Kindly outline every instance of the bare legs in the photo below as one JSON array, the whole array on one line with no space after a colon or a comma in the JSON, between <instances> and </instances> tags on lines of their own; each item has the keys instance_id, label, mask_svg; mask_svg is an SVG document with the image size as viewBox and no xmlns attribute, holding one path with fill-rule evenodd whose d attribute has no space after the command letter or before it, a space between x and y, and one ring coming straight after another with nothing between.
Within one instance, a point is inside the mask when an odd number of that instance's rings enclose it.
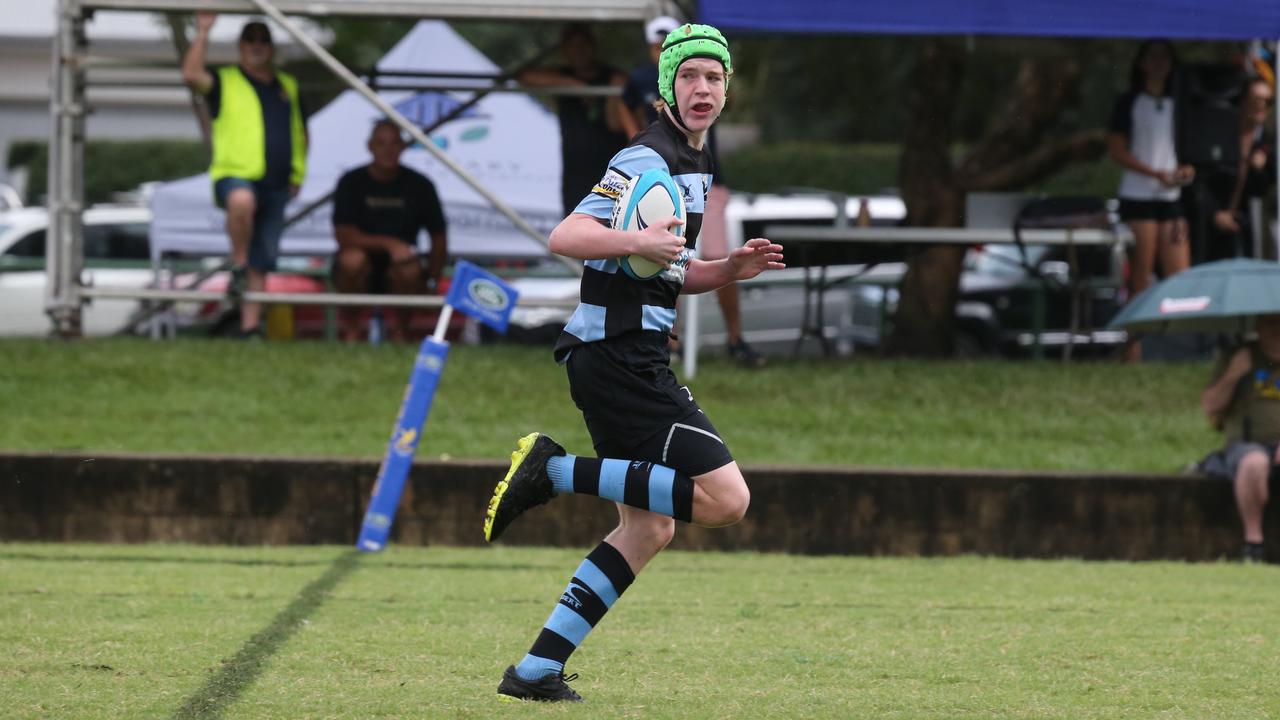
<instances>
[{"instance_id":1,"label":"bare legs","mask_svg":"<svg viewBox=\"0 0 1280 720\"><path fill-rule=\"evenodd\" d=\"M232 246L232 260L235 265L242 267L247 266L249 249L253 233L257 204L252 190L242 187L230 191L226 198L226 230ZM249 330L258 328L261 321L262 308L260 303L243 303L241 307L241 330ZM266 274L251 267L248 271L247 290L252 291L265 291Z\"/></svg>"},{"instance_id":2,"label":"bare legs","mask_svg":"<svg viewBox=\"0 0 1280 720\"><path fill-rule=\"evenodd\" d=\"M1238 508L1244 529L1244 541L1248 543L1262 543L1264 538L1263 529L1263 514L1268 498L1268 484L1271 465L1271 461L1264 452L1250 452L1239 463L1234 481L1234 489Z\"/></svg>"},{"instance_id":3,"label":"bare legs","mask_svg":"<svg viewBox=\"0 0 1280 720\"><path fill-rule=\"evenodd\" d=\"M736 463L732 462L713 471L694 477L693 523L707 527L719 527L734 524L744 516L750 502L750 493ZM618 504L621 524L604 539L623 555L634 574L638 575L651 559L672 540L675 530L675 519L648 511Z\"/></svg>"},{"instance_id":4,"label":"bare legs","mask_svg":"<svg viewBox=\"0 0 1280 720\"><path fill-rule=\"evenodd\" d=\"M1186 220L1178 219L1165 221L1147 220L1132 220L1127 222L1134 237L1134 243L1129 256L1130 261L1128 283L1130 301L1151 285L1158 260L1161 277L1170 277L1190 267L1190 252ZM1125 351L1125 360L1133 362L1141 360L1141 346L1137 340L1131 340Z\"/></svg>"}]
</instances>

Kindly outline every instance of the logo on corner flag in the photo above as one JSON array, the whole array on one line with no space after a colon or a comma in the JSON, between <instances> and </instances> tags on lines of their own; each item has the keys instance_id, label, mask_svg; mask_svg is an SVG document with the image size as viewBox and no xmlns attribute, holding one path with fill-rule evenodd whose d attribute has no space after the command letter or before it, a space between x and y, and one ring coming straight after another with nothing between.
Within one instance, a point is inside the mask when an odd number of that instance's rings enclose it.
<instances>
[{"instance_id":1,"label":"logo on corner flag","mask_svg":"<svg viewBox=\"0 0 1280 720\"><path fill-rule=\"evenodd\" d=\"M496 276L465 260L460 260L456 265L452 283L446 298L447 304L500 332L505 332L511 312L516 304L518 294L515 289Z\"/></svg>"},{"instance_id":2,"label":"logo on corner flag","mask_svg":"<svg viewBox=\"0 0 1280 720\"><path fill-rule=\"evenodd\" d=\"M494 312L502 312L509 304L508 296L497 284L485 278L476 278L469 283L467 290L469 297L478 304Z\"/></svg>"}]
</instances>

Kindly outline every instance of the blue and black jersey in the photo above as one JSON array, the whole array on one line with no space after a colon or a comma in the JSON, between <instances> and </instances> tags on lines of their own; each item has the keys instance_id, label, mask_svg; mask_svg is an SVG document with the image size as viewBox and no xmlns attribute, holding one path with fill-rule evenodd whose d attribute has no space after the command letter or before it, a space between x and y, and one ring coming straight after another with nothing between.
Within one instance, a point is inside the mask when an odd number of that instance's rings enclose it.
<instances>
[{"instance_id":1,"label":"blue and black jersey","mask_svg":"<svg viewBox=\"0 0 1280 720\"><path fill-rule=\"evenodd\" d=\"M615 259L585 261L580 290L580 302L554 347L556 360L562 363L573 348L583 344L642 331L669 334L675 321L677 299L684 281L685 271L696 244L706 200L714 169L710 153L690 147L685 134L664 114L658 120L636 135L631 144L613 157L605 174L592 191L577 206L573 212L587 214L606 222L610 221L616 199L622 194L629 180L647 170L658 168L669 173L683 193L686 213L685 248L671 268L651 280L634 280L621 271Z\"/></svg>"}]
</instances>

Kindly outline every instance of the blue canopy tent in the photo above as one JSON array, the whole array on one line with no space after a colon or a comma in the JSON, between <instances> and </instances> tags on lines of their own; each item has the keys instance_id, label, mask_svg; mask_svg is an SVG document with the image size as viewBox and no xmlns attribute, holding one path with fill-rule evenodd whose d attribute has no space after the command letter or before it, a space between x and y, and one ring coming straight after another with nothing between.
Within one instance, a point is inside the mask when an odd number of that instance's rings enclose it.
<instances>
[{"instance_id":1,"label":"blue canopy tent","mask_svg":"<svg viewBox=\"0 0 1280 720\"><path fill-rule=\"evenodd\" d=\"M1280 3L1275 0L1036 0L866 0L857 3L845 0L700 0L701 19L726 31L751 32L1020 35L1092 37L1162 37L1210 40L1280 39Z\"/></svg>"},{"instance_id":2,"label":"blue canopy tent","mask_svg":"<svg viewBox=\"0 0 1280 720\"><path fill-rule=\"evenodd\" d=\"M956 34L1131 38L1163 37L1188 40L1280 40L1280 0L969 0L961 3L954 0L807 0L700 0L701 20L730 33L919 34ZM1276 95L1280 98L1280 72L1276 72ZM1276 190L1280 200L1280 181Z\"/></svg>"}]
</instances>

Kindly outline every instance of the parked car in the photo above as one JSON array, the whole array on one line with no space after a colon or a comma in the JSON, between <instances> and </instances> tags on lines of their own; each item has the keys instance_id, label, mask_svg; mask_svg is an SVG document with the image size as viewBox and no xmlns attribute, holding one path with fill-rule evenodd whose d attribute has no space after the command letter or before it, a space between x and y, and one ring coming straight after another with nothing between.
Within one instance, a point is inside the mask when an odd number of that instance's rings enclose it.
<instances>
[{"instance_id":1,"label":"parked car","mask_svg":"<svg viewBox=\"0 0 1280 720\"><path fill-rule=\"evenodd\" d=\"M0 212L0 336L42 336L50 332L51 324L44 310L46 281L45 260L48 214L44 208L30 207ZM90 284L144 288L152 281L148 236L152 213L147 207L101 206L84 211L84 281ZM81 318L85 335L106 335L124 331L139 303L130 301L101 300L85 304Z\"/></svg>"}]
</instances>

